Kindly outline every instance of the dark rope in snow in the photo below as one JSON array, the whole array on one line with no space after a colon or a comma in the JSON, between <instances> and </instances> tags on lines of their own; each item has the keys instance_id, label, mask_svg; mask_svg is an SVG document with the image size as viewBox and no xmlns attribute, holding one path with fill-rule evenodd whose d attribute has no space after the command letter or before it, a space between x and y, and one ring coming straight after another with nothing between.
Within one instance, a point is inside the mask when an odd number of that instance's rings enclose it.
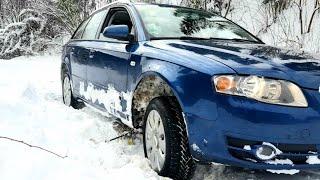
<instances>
[{"instance_id":1,"label":"dark rope in snow","mask_svg":"<svg viewBox=\"0 0 320 180\"><path fill-rule=\"evenodd\" d=\"M36 148L47 152L52 154L56 156L64 159L64 158L68 157L67 155L63 156L51 151L46 149L39 146L32 145L21 140L17 140L12 138L1 136L0 135L0 139L4 139L16 142L21 143L28 146L32 148Z\"/></svg>"},{"instance_id":2,"label":"dark rope in snow","mask_svg":"<svg viewBox=\"0 0 320 180\"><path fill-rule=\"evenodd\" d=\"M107 140L105 140L105 143L111 142L115 140L119 139L126 136L132 136L132 134L136 131L132 130L128 132L126 132L114 138Z\"/></svg>"}]
</instances>

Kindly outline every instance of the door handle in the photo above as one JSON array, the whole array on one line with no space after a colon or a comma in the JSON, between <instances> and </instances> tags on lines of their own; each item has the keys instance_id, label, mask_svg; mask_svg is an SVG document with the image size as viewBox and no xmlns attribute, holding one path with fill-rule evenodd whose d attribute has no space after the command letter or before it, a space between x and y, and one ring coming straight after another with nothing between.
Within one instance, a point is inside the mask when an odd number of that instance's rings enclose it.
<instances>
[{"instance_id":1,"label":"door handle","mask_svg":"<svg viewBox=\"0 0 320 180\"><path fill-rule=\"evenodd\" d=\"M97 52L93 49L90 49L89 56L89 58L93 58L94 57L94 53Z\"/></svg>"},{"instance_id":2,"label":"door handle","mask_svg":"<svg viewBox=\"0 0 320 180\"><path fill-rule=\"evenodd\" d=\"M72 48L71 49L70 54L72 55L76 54L74 53L75 49L74 47Z\"/></svg>"}]
</instances>

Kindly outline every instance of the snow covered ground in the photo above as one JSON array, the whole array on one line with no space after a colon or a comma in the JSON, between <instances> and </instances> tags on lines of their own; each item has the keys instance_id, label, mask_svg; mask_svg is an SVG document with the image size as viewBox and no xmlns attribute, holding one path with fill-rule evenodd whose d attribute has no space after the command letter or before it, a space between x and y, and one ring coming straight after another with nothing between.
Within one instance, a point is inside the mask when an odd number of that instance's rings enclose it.
<instances>
[{"instance_id":1,"label":"snow covered ground","mask_svg":"<svg viewBox=\"0 0 320 180\"><path fill-rule=\"evenodd\" d=\"M32 180L71 179L139 179L164 179L156 174L149 166L148 162L143 155L141 138L135 139L133 144L126 139L121 139L107 143L103 141L115 137L119 134L113 127L114 120L105 117L88 108L81 110L76 110L64 106L61 100L60 69L60 56L41 56L39 57L22 57L7 61L0 60L0 137L4 136L22 140L33 145L41 146L58 154L67 157L63 159L44 151L15 142L0 138L0 180L26 179ZM320 179L320 171L302 172L293 176L285 175L278 175L265 172L258 172L220 165L198 165L194 179L268 179L272 178L279 179Z\"/></svg>"}]
</instances>

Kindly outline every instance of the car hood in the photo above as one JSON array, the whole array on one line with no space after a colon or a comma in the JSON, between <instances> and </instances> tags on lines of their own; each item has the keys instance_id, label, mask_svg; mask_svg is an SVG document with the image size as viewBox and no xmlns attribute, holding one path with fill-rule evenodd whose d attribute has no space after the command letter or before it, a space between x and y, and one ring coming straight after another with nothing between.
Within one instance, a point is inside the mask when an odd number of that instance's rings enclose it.
<instances>
[{"instance_id":1,"label":"car hood","mask_svg":"<svg viewBox=\"0 0 320 180\"><path fill-rule=\"evenodd\" d=\"M149 46L182 55L189 58L202 56L208 58L206 59L217 61L231 68L239 74L248 75L255 75L273 78L277 78L292 81L304 88L314 89L318 90L320 85L320 62L319 57L316 57L305 52L282 49L262 44L247 43L239 42L206 40L156 40L148 43ZM193 61L197 61L196 57Z\"/></svg>"}]
</instances>

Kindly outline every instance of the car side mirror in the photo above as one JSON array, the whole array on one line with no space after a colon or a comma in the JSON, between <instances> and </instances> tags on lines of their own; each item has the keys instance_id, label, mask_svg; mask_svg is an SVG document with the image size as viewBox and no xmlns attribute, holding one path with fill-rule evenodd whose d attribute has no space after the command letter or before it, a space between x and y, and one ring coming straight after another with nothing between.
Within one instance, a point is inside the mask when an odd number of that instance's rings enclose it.
<instances>
[{"instance_id":1,"label":"car side mirror","mask_svg":"<svg viewBox=\"0 0 320 180\"><path fill-rule=\"evenodd\" d=\"M129 29L127 25L111 25L113 26L106 27L103 32L103 36L107 38L110 38L125 41L130 41L132 39L129 33Z\"/></svg>"}]
</instances>

